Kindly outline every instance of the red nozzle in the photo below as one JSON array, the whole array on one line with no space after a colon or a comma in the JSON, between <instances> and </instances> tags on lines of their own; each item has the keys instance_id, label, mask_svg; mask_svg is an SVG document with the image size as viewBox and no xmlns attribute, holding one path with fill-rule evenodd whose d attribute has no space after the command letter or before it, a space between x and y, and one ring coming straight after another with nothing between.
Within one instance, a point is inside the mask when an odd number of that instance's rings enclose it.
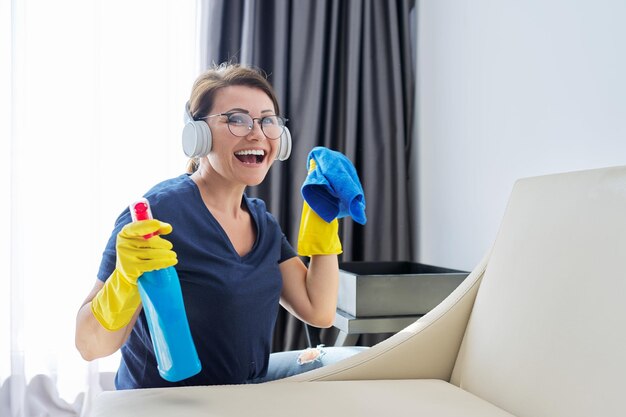
<instances>
[{"instance_id":1,"label":"red nozzle","mask_svg":"<svg viewBox=\"0 0 626 417\"><path fill-rule=\"evenodd\" d=\"M141 201L137 203L136 203L134 207L136 221L145 220L147 220L151 218L148 204L142 201Z\"/></svg>"},{"instance_id":2,"label":"red nozzle","mask_svg":"<svg viewBox=\"0 0 626 417\"><path fill-rule=\"evenodd\" d=\"M131 204L129 208L133 222L152 219L152 215L149 204L147 199L143 198L138 201ZM158 232L156 232L142 236L146 239L158 235Z\"/></svg>"}]
</instances>

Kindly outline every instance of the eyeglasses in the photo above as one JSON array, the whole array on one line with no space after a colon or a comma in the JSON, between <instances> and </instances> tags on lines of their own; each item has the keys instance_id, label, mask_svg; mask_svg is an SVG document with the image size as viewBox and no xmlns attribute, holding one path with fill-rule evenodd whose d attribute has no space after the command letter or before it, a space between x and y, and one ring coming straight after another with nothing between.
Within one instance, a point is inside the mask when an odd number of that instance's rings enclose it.
<instances>
[{"instance_id":1,"label":"eyeglasses","mask_svg":"<svg viewBox=\"0 0 626 417\"><path fill-rule=\"evenodd\" d=\"M258 119L262 131L268 139L278 139L282 134L287 120L279 116L273 115L256 118L252 118L249 114L240 112L230 112L226 113L215 114L204 117L206 119L218 116L226 116L229 130L233 135L240 137L244 137L248 135L253 128L254 121Z\"/></svg>"}]
</instances>

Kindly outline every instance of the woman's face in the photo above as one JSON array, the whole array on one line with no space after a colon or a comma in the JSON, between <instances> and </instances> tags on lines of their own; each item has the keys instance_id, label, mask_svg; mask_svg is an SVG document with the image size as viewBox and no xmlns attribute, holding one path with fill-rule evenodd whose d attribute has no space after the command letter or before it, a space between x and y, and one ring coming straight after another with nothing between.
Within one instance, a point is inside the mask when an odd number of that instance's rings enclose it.
<instances>
[{"instance_id":1,"label":"woman's face","mask_svg":"<svg viewBox=\"0 0 626 417\"><path fill-rule=\"evenodd\" d=\"M268 139L262 131L258 120L254 120L253 127L247 135L242 137L234 135L229 129L227 116L215 116L207 119L212 135L212 146L208 159L213 169L225 179L238 184L244 184L248 186L258 185L264 179L276 156L278 150L280 139L272 140ZM221 89L217 92L210 114L228 113L233 112L246 113L254 119L276 114L271 98L262 90L245 86L230 86Z\"/></svg>"}]
</instances>

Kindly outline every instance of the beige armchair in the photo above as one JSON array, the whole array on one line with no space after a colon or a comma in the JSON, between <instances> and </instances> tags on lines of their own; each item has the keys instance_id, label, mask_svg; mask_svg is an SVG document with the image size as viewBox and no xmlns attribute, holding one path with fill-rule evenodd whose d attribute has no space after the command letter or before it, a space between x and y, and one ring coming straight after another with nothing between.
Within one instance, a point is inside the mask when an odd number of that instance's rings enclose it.
<instances>
[{"instance_id":1,"label":"beige armchair","mask_svg":"<svg viewBox=\"0 0 626 417\"><path fill-rule=\"evenodd\" d=\"M521 179L516 183L493 248L469 276L448 298L422 318L394 336L364 352L331 366L284 380L258 385L201 387L105 392L95 401L94 416L321 416L412 416L443 417L476 416L561 417L626 416L626 246L626 166Z\"/></svg>"}]
</instances>

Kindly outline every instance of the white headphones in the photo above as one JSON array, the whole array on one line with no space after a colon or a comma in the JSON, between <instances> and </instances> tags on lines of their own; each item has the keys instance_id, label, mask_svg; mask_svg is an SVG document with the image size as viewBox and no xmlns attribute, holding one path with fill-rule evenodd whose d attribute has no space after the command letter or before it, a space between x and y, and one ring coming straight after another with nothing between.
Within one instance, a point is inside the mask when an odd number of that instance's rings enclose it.
<instances>
[{"instance_id":1,"label":"white headphones","mask_svg":"<svg viewBox=\"0 0 626 417\"><path fill-rule=\"evenodd\" d=\"M202 120L198 121L194 120L190 112L189 103L185 104L185 124L182 135L183 150L186 156L191 158L204 157L210 152L212 145L212 135L208 124ZM284 161L288 159L290 155L292 146L291 134L286 126L279 139L279 149L276 158L277 160Z\"/></svg>"}]
</instances>

